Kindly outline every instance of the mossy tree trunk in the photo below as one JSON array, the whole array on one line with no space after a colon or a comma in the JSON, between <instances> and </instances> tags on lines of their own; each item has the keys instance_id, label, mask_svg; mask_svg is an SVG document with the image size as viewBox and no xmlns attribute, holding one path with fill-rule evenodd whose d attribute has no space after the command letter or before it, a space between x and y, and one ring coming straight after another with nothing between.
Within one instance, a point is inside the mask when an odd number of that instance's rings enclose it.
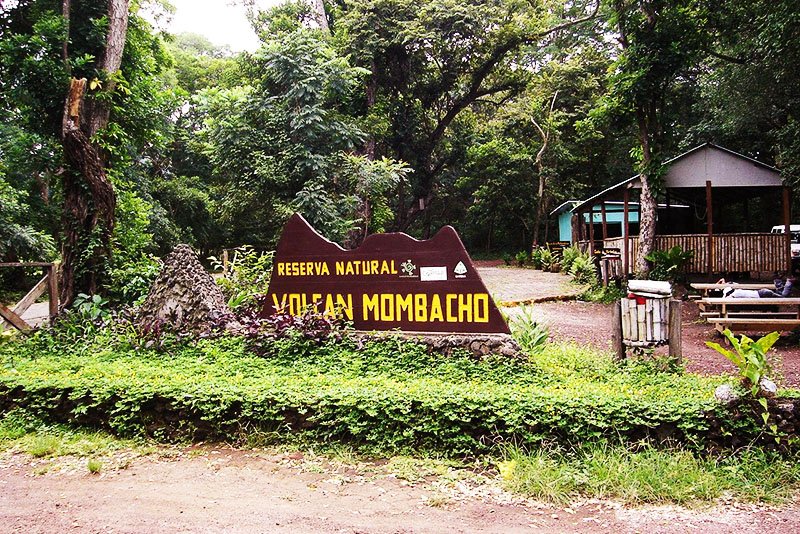
<instances>
[{"instance_id":1,"label":"mossy tree trunk","mask_svg":"<svg viewBox=\"0 0 800 534\"><path fill-rule=\"evenodd\" d=\"M64 230L62 252L60 300L63 307L70 306L79 292L94 293L101 289L103 276L111 258L111 244L115 219L116 196L106 171L107 157L93 141L93 136L108 125L111 110L110 97L116 86L114 76L120 69L127 31L129 8L129 0L107 0L108 27L103 52L96 66L102 79L89 82L84 78L72 78L67 93L61 132L65 158L69 167L62 175L64 198L63 216ZM70 0L62 0L62 11L68 30L71 13ZM63 47L64 61L69 63L69 30Z\"/></svg>"}]
</instances>

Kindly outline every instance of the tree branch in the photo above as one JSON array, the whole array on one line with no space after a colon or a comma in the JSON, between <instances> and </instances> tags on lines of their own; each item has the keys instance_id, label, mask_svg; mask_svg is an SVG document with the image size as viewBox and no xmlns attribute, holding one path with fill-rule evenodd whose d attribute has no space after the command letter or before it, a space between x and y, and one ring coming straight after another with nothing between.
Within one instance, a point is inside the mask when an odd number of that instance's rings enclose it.
<instances>
[{"instance_id":1,"label":"tree branch","mask_svg":"<svg viewBox=\"0 0 800 534\"><path fill-rule=\"evenodd\" d=\"M62 59L69 74L69 49L68 45L69 41L70 27L71 5L71 0L62 0L62 16L65 22L65 37L62 46Z\"/></svg>"},{"instance_id":2,"label":"tree branch","mask_svg":"<svg viewBox=\"0 0 800 534\"><path fill-rule=\"evenodd\" d=\"M709 49L706 49L705 52L714 57L721 60L741 65L746 65L749 61L745 59L732 56Z\"/></svg>"},{"instance_id":3,"label":"tree branch","mask_svg":"<svg viewBox=\"0 0 800 534\"><path fill-rule=\"evenodd\" d=\"M499 92L503 90L509 90L514 88L514 84L509 83L502 85L502 89L480 91L480 86L499 63L505 58L508 53L521 45L536 42L543 37L567 28L583 23L596 18L600 5L600 0L595 0L593 10L584 17L568 21L549 28L529 37L514 36L498 46L492 53L471 75L467 91L460 97L455 99L452 106L439 122L429 137L429 143L437 143L446 129L459 113L478 98Z\"/></svg>"},{"instance_id":4,"label":"tree branch","mask_svg":"<svg viewBox=\"0 0 800 534\"><path fill-rule=\"evenodd\" d=\"M591 13L582 18L566 21L560 24L547 29L537 34L531 40L525 40L526 43L534 42L549 34L592 20L597 17L600 5L600 0L595 0L593 9L592 9Z\"/></svg>"}]
</instances>

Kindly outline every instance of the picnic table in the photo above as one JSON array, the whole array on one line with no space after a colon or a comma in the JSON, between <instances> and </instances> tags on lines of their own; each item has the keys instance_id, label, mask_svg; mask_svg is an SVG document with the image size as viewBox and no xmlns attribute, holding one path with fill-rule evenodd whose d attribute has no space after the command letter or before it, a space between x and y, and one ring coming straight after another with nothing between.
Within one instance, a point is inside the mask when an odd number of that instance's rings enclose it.
<instances>
[{"instance_id":1,"label":"picnic table","mask_svg":"<svg viewBox=\"0 0 800 534\"><path fill-rule=\"evenodd\" d=\"M708 297L708 292L711 290L721 290L730 287L741 289L749 289L754 290L765 288L774 290L775 288L774 284L765 282L763 283L741 283L727 282L725 283L694 283L690 284L691 287L701 292L703 297Z\"/></svg>"},{"instance_id":2,"label":"picnic table","mask_svg":"<svg viewBox=\"0 0 800 534\"><path fill-rule=\"evenodd\" d=\"M800 298L707 298L700 299L700 302L708 307L713 307L714 311L701 314L721 332L726 328L735 331L751 331L756 332L779 331L787 331L800 327ZM783 308L783 311L771 309L775 307Z\"/></svg>"},{"instance_id":3,"label":"picnic table","mask_svg":"<svg viewBox=\"0 0 800 534\"><path fill-rule=\"evenodd\" d=\"M774 290L775 286L771 283L739 283L728 282L724 283L693 283L689 286L697 290L702 294L698 297L696 296L693 298L698 299L698 305L702 315L712 315L713 308L703 301L709 297L709 292L713 290L723 290L729 288L756 290L764 288Z\"/></svg>"}]
</instances>

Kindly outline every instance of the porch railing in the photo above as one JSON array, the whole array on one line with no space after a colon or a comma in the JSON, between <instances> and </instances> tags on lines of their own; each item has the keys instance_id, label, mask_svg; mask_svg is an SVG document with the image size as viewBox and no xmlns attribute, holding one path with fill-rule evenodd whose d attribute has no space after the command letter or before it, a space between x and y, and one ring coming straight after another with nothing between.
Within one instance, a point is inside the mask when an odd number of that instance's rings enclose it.
<instances>
[{"instance_id":1,"label":"porch railing","mask_svg":"<svg viewBox=\"0 0 800 534\"><path fill-rule=\"evenodd\" d=\"M710 249L708 234L662 235L656 237L655 247L660 250L666 250L677 245L684 250L692 250L696 253L686 270L691 273L708 273L709 254L711 254L711 273L738 272L758 272L781 271L786 269L787 262L786 238L783 234L763 233L741 233L739 234L721 234L712 236ZM629 248L629 263L626 275L635 270L635 263L639 248L639 240L637 236L628 238ZM617 249L622 256L624 252L624 237L605 239L603 243L605 249ZM626 269L623 261L622 269Z\"/></svg>"}]
</instances>

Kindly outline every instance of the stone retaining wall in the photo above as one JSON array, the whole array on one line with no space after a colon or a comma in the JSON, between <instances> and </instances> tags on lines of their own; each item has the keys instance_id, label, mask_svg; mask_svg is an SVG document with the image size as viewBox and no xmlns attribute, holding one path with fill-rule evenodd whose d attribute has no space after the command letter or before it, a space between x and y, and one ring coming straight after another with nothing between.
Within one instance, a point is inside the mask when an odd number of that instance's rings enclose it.
<instances>
[{"instance_id":1,"label":"stone retaining wall","mask_svg":"<svg viewBox=\"0 0 800 534\"><path fill-rule=\"evenodd\" d=\"M706 413L709 422L708 437L710 442L722 447L738 448L754 444L775 448L790 446L800 440L800 399L775 397L768 399L769 417L765 426L762 418L763 408L759 402L752 398L738 398L728 403L720 402L720 407L727 412L724 420L713 413ZM771 428L774 424L778 427L775 433Z\"/></svg>"},{"instance_id":2,"label":"stone retaining wall","mask_svg":"<svg viewBox=\"0 0 800 534\"><path fill-rule=\"evenodd\" d=\"M378 333L361 334L363 338L383 337L387 335L397 335L405 339L418 342L426 345L431 349L449 356L455 349L462 349L467 351L477 358L482 358L492 355L499 355L507 357L520 358L526 358L517 342L508 334L447 334L402 332L398 331L384 334Z\"/></svg>"}]
</instances>

